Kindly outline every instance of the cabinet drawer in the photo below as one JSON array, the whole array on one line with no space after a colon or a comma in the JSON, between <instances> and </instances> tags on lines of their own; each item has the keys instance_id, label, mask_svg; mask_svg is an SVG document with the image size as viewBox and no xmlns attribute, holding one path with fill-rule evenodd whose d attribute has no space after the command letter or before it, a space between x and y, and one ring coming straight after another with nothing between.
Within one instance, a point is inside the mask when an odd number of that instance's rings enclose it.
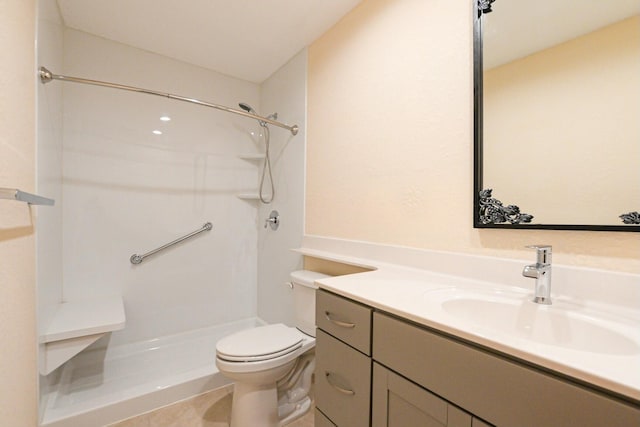
<instances>
[{"instance_id":1,"label":"cabinet drawer","mask_svg":"<svg viewBox=\"0 0 640 427\"><path fill-rule=\"evenodd\" d=\"M316 339L316 402L317 408L339 427L369 427L371 372L371 359L338 340L318 329Z\"/></svg>"},{"instance_id":2,"label":"cabinet drawer","mask_svg":"<svg viewBox=\"0 0 640 427\"><path fill-rule=\"evenodd\" d=\"M371 338L371 309L368 307L339 296L335 295L323 290L316 291L316 323L317 327L366 354L370 356Z\"/></svg>"},{"instance_id":3,"label":"cabinet drawer","mask_svg":"<svg viewBox=\"0 0 640 427\"><path fill-rule=\"evenodd\" d=\"M373 359L481 418L497 426L548 427L578 426L582 427L621 426L640 426L640 408L636 405L628 404L609 396L563 380L556 376L539 371L510 359L455 340L383 314L374 313ZM480 420L474 420L475 425L483 425Z\"/></svg>"}]
</instances>

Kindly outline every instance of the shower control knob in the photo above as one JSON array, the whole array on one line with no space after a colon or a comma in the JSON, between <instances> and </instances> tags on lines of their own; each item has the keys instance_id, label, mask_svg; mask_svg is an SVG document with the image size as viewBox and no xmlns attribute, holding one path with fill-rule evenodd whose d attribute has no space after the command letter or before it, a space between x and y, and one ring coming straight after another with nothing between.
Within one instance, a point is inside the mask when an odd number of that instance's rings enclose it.
<instances>
[{"instance_id":1,"label":"shower control knob","mask_svg":"<svg viewBox=\"0 0 640 427\"><path fill-rule=\"evenodd\" d=\"M268 224L270 226L273 231L277 230L279 226L279 215L278 211L274 210L272 210L269 216L270 217L265 220L264 228L266 229Z\"/></svg>"}]
</instances>

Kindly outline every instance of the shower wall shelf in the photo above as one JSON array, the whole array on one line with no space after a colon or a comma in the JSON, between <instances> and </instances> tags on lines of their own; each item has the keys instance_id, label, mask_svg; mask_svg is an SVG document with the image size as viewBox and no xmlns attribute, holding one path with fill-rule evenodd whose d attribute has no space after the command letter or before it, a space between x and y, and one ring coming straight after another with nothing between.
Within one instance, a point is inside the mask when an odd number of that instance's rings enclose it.
<instances>
[{"instance_id":1,"label":"shower wall shelf","mask_svg":"<svg viewBox=\"0 0 640 427\"><path fill-rule=\"evenodd\" d=\"M114 297L102 297L98 299L84 300L69 302L64 302L59 305L46 331L40 338L45 347L44 366L41 367L41 374L47 375L87 347L109 332L124 329L126 319L122 297L116 296Z\"/></svg>"},{"instance_id":2,"label":"shower wall shelf","mask_svg":"<svg viewBox=\"0 0 640 427\"><path fill-rule=\"evenodd\" d=\"M265 154L243 154L238 156L238 158L248 161L260 161L265 159ZM241 193L236 195L238 198L244 200L255 201L260 200L260 195L257 193Z\"/></svg>"},{"instance_id":3,"label":"shower wall shelf","mask_svg":"<svg viewBox=\"0 0 640 427\"><path fill-rule=\"evenodd\" d=\"M29 204L36 205L46 205L51 206L55 204L55 200L30 193L24 192L18 189L8 188L0 188L0 199L4 199L20 201L25 202Z\"/></svg>"},{"instance_id":4,"label":"shower wall shelf","mask_svg":"<svg viewBox=\"0 0 640 427\"><path fill-rule=\"evenodd\" d=\"M265 156L264 154L248 154L244 155L239 155L238 157L241 159L249 161L257 161L262 160L266 157Z\"/></svg>"},{"instance_id":5,"label":"shower wall shelf","mask_svg":"<svg viewBox=\"0 0 640 427\"><path fill-rule=\"evenodd\" d=\"M260 198L259 194L255 193L240 193L242 194L237 194L237 197L244 200L259 200Z\"/></svg>"}]
</instances>

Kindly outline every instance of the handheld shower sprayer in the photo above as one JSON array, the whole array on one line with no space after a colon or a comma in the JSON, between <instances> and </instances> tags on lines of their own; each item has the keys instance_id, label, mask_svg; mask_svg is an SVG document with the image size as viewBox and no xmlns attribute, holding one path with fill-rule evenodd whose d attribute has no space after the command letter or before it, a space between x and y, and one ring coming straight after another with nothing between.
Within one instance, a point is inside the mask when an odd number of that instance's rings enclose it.
<instances>
[{"instance_id":1,"label":"handheld shower sprayer","mask_svg":"<svg viewBox=\"0 0 640 427\"><path fill-rule=\"evenodd\" d=\"M275 194L275 187L271 169L270 158L270 132L266 122L258 119L258 121L263 130L262 134L265 142L265 156L259 190L259 197L261 202L267 204L273 201ZM268 198L263 195L263 189L265 178L266 172L268 172L271 190L271 194ZM247 103L242 102L237 105L248 113L258 116L257 112ZM277 120L277 112L265 117L270 120Z\"/></svg>"},{"instance_id":2,"label":"handheld shower sprayer","mask_svg":"<svg viewBox=\"0 0 640 427\"><path fill-rule=\"evenodd\" d=\"M248 104L242 102L238 104L240 108L241 108L245 111L251 114L258 115L260 115ZM275 112L266 117L267 119L272 120L277 120L278 116L277 112ZM264 127L266 126L266 122L262 121L259 120L260 125Z\"/></svg>"},{"instance_id":3,"label":"handheld shower sprayer","mask_svg":"<svg viewBox=\"0 0 640 427\"><path fill-rule=\"evenodd\" d=\"M238 104L240 108L251 114L257 115L256 111L248 104L246 103L242 103L242 102Z\"/></svg>"}]
</instances>

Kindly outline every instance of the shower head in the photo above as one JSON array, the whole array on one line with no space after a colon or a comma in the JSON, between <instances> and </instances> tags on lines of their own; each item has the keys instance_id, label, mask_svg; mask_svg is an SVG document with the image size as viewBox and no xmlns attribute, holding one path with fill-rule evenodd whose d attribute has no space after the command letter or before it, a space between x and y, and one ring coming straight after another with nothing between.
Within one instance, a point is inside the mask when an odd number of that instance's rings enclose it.
<instances>
[{"instance_id":1,"label":"shower head","mask_svg":"<svg viewBox=\"0 0 640 427\"><path fill-rule=\"evenodd\" d=\"M248 104L246 103L242 103L242 102L238 104L240 108L241 108L247 112L252 114L257 115L256 111Z\"/></svg>"},{"instance_id":2,"label":"shower head","mask_svg":"<svg viewBox=\"0 0 640 427\"><path fill-rule=\"evenodd\" d=\"M258 115L258 114L249 104L240 102L242 103L237 104L242 108L242 109L249 113L256 115ZM277 112L273 113L266 117L271 120L276 120L278 116Z\"/></svg>"},{"instance_id":3,"label":"shower head","mask_svg":"<svg viewBox=\"0 0 640 427\"><path fill-rule=\"evenodd\" d=\"M258 116L260 115L248 104L242 102L238 104L240 108L241 108L248 113ZM266 117L267 119L272 120L277 120L278 116L277 112L274 113ZM266 122L261 120L259 120L260 125L264 127L265 125L266 127Z\"/></svg>"}]
</instances>

